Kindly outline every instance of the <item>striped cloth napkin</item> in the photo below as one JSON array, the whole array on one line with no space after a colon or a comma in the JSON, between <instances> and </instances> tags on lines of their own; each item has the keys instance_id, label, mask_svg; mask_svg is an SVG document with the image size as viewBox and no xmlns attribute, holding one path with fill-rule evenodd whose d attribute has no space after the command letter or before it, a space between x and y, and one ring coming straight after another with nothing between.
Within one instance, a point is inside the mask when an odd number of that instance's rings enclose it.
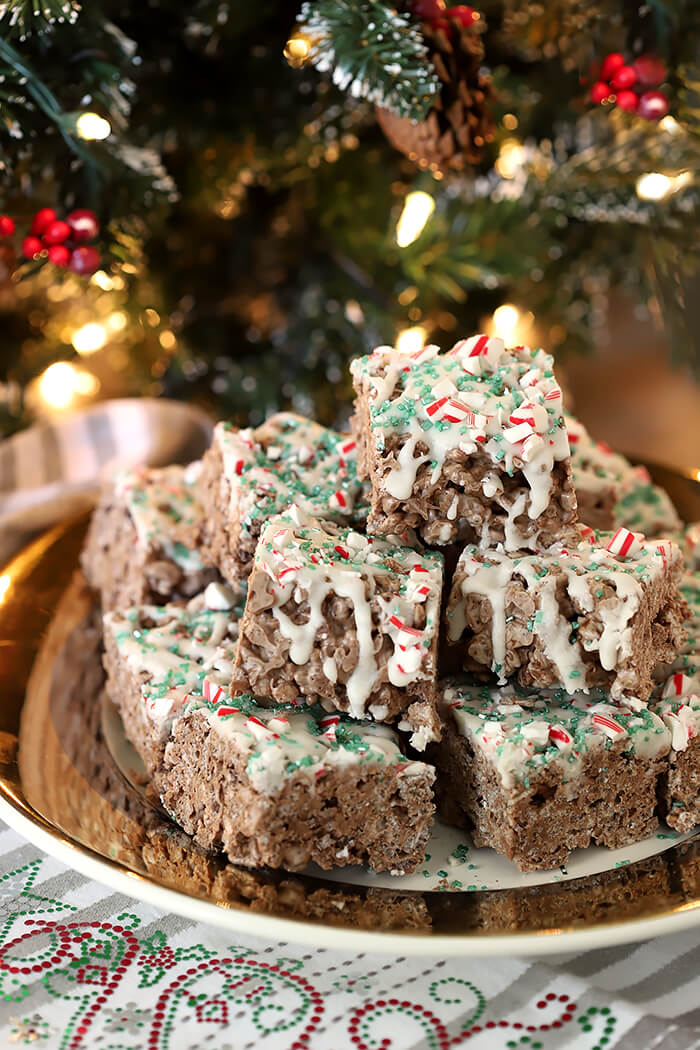
<instances>
[{"instance_id":1,"label":"striped cloth napkin","mask_svg":"<svg viewBox=\"0 0 700 1050\"><path fill-rule=\"evenodd\" d=\"M93 503L101 485L115 469L145 463L156 467L175 462L186 463L201 456L210 442L212 423L203 411L194 406L164 399L134 398L107 401L53 422L35 425L0 443L0 561L5 561L35 533L61 520L81 512Z\"/></svg>"}]
</instances>

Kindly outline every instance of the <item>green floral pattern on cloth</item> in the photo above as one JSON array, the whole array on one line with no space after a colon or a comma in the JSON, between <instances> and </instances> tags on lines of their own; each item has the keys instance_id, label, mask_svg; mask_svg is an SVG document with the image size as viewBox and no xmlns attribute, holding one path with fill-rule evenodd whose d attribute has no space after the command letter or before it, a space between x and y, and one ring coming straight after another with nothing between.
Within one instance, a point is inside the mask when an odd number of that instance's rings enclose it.
<instances>
[{"instance_id":1,"label":"green floral pattern on cloth","mask_svg":"<svg viewBox=\"0 0 700 1050\"><path fill-rule=\"evenodd\" d=\"M664 1033L672 1031L676 1050L696 1045L697 1031L692 1008L685 1023L664 1021L664 1009L676 1018L693 1006L700 936L692 933L640 947L619 948L541 963L505 957L492 966L481 961L353 955L255 940L235 944L225 932L176 917L111 892L46 858L12 831L0 828L0 1047L34 1045L59 1050L207 1050L440 1050L467 1045L482 1050L555 1050L613 1050L664 1044ZM679 999L678 967L685 960L682 994ZM645 998L653 1000L654 1012L645 1010Z\"/></svg>"}]
</instances>

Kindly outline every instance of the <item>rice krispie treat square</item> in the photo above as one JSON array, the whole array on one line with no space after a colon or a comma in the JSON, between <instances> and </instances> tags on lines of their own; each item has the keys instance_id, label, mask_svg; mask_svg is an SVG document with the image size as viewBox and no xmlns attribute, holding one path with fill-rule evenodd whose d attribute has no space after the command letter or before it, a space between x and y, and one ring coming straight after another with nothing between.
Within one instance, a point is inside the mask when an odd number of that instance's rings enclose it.
<instances>
[{"instance_id":1,"label":"rice krispie treat square","mask_svg":"<svg viewBox=\"0 0 700 1050\"><path fill-rule=\"evenodd\" d=\"M216 571L205 566L196 548L204 513L197 497L197 479L201 464L193 463L189 467L141 468L120 472L104 490L93 514L81 559L83 571L91 586L100 593L103 610L122 609L142 603L162 604L179 599L187 599L202 591L207 584L218 578Z\"/></svg>"},{"instance_id":2,"label":"rice krispie treat square","mask_svg":"<svg viewBox=\"0 0 700 1050\"><path fill-rule=\"evenodd\" d=\"M407 526L415 529L427 544L446 545L457 541L478 543L487 548L501 542L509 550L540 548L568 535L576 521L576 500L572 482L569 446L562 411L562 397L552 369L552 358L543 351L520 348L506 350L502 340L481 335L458 342L449 352L441 354L435 345L409 355L384 346L350 364L357 394L353 426L359 448L358 473L371 482L371 503L367 531L381 535L401 533Z\"/></svg>"},{"instance_id":3,"label":"rice krispie treat square","mask_svg":"<svg viewBox=\"0 0 700 1050\"><path fill-rule=\"evenodd\" d=\"M356 446L353 438L328 429L315 422L291 413L278 413L257 428L240 430L225 422L216 424L211 447L204 456L199 489L205 512L202 553L208 563L216 566L225 578L235 580L249 573L260 532L266 521L293 504L316 517L348 524L359 521L363 515L362 487L357 479Z\"/></svg>"},{"instance_id":4,"label":"rice krispie treat square","mask_svg":"<svg viewBox=\"0 0 700 1050\"><path fill-rule=\"evenodd\" d=\"M432 787L436 773L431 766L406 758L400 749L398 734L386 726L360 722L301 703L263 708L250 697L231 698L212 688L209 698L178 720L164 754L161 799L173 818L204 847L222 847L232 862L248 866L266 865L299 871L312 861L325 869L353 864L369 864L373 870L405 874L422 862L434 815Z\"/></svg>"},{"instance_id":5,"label":"rice krispie treat square","mask_svg":"<svg viewBox=\"0 0 700 1050\"><path fill-rule=\"evenodd\" d=\"M690 831L700 823L700 671L691 676L678 672L671 675L663 688L662 697L651 704L652 711L660 717L671 733L671 749L668 766L661 782L660 798L666 822L680 832Z\"/></svg>"},{"instance_id":6,"label":"rice krispie treat square","mask_svg":"<svg viewBox=\"0 0 700 1050\"><path fill-rule=\"evenodd\" d=\"M588 695L549 690L530 694L512 689L493 689L446 682L439 703L445 722L441 743L430 747L429 756L438 768L437 793L444 818L470 831L475 845L490 847L507 856L523 871L552 868L564 864L570 852L593 843L615 848L646 838L656 829L657 785L667 765L671 734L660 717L638 701L631 706L613 705L606 694L597 690Z\"/></svg>"},{"instance_id":7,"label":"rice krispie treat square","mask_svg":"<svg viewBox=\"0 0 700 1050\"><path fill-rule=\"evenodd\" d=\"M591 533L591 538L566 547L560 544L538 553L509 554L501 550L483 551L473 546L465 548L455 572L446 610L447 640L459 648L464 670L494 672L502 685L513 674L522 686L560 685L572 692L596 686L605 687L616 701L627 695L646 700L653 690L653 671L659 661L672 659L684 639L683 622L688 610L678 590L683 566L681 551L669 540L648 540L620 528L614 535Z\"/></svg>"},{"instance_id":8,"label":"rice krispie treat square","mask_svg":"<svg viewBox=\"0 0 700 1050\"><path fill-rule=\"evenodd\" d=\"M319 700L327 710L347 711L354 717L400 722L413 730L412 744L420 748L439 732L433 708L437 673L436 658L444 561L439 553L420 553L395 538L366 537L350 529L313 518L294 506L265 525L257 547L240 634L231 692L233 696L246 693L279 701L291 701L302 695L311 703Z\"/></svg>"},{"instance_id":9,"label":"rice krispie treat square","mask_svg":"<svg viewBox=\"0 0 700 1050\"><path fill-rule=\"evenodd\" d=\"M119 709L128 737L142 758L149 774L157 782L160 776L164 748L174 723L182 713L186 702L204 698L204 690L214 687L227 690L232 671L239 620L244 600L243 592L222 584L210 584L202 595L196 597L186 606L140 606L106 613L103 618L107 694Z\"/></svg>"}]
</instances>

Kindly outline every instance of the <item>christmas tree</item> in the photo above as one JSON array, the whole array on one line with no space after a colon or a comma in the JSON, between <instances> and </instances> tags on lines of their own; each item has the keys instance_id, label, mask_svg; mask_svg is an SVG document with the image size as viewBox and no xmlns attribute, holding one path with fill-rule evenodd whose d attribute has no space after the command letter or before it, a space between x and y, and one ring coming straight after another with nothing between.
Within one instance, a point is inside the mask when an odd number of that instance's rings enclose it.
<instances>
[{"instance_id":1,"label":"christmas tree","mask_svg":"<svg viewBox=\"0 0 700 1050\"><path fill-rule=\"evenodd\" d=\"M678 366L698 364L698 243L694 221L700 153L699 15L697 0L586 0L488 0L477 9L436 0L320 0L299 5L270 0L249 4L216 1L77 4L72 0L0 1L0 341L3 365L0 433L8 434L45 409L117 394L162 394L201 401L216 415L256 424L271 410L288 406L326 422L338 421L347 407L347 360L379 343L442 343L481 328L486 316L515 340L533 317L542 343L559 355L586 350L605 321L609 291L620 287L663 323Z\"/></svg>"}]
</instances>

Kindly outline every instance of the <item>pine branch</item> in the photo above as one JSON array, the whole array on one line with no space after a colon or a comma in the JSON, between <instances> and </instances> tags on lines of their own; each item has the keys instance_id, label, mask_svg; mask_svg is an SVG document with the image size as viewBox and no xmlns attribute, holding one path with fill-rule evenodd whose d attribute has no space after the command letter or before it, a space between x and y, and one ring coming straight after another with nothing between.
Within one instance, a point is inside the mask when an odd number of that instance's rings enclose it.
<instances>
[{"instance_id":1,"label":"pine branch","mask_svg":"<svg viewBox=\"0 0 700 1050\"><path fill-rule=\"evenodd\" d=\"M10 37L15 36L22 40L33 34L39 34L49 31L57 24L65 23L72 24L77 20L81 6L74 0L8 0L0 3L0 37Z\"/></svg>"},{"instance_id":2,"label":"pine branch","mask_svg":"<svg viewBox=\"0 0 700 1050\"><path fill-rule=\"evenodd\" d=\"M364 98L391 110L398 115L417 120L424 119L439 89L439 81L427 57L427 50L416 27L411 23L408 15L397 13L391 6L378 0L322 0L316 3L304 2L299 18L312 40L310 58L320 72L332 71L333 82L342 90L349 89L353 96Z\"/></svg>"}]
</instances>

